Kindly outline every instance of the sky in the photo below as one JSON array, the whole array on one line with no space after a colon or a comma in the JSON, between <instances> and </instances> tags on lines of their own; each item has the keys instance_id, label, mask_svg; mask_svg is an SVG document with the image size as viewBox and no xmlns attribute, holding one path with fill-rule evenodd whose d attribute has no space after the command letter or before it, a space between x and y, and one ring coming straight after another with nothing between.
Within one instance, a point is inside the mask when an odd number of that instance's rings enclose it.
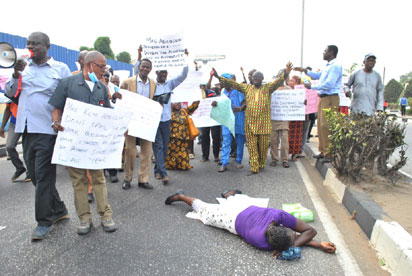
<instances>
[{"instance_id":1,"label":"sky","mask_svg":"<svg viewBox=\"0 0 412 276\"><path fill-rule=\"evenodd\" d=\"M18 16L11 12L3 12L0 32L27 37L31 32L42 31L49 35L51 43L78 50L80 46L92 46L97 36L109 36L112 42L111 47L116 54L122 51L127 51L136 59L138 46L148 35L183 33L185 44L192 56L207 54L222 54L227 57L224 61L213 64L219 73L228 72L241 77L240 66L244 67L246 71L256 68L265 74L265 80L270 80L289 60L296 66L300 66L301 46L302 0L281 1L277 0L232 1L220 0L186 0L128 1L124 0L108 1L81 1L77 0L65 1L32 1L22 0L17 3L21 8L13 7L16 2L3 3L3 11L18 11ZM364 55L371 52L377 56L376 70L382 75L384 66L386 70L385 82L412 71L412 42L410 16L412 0L305 0L303 65L321 69L325 63L322 59L322 52L328 44L335 44L339 47L338 60L346 69L354 63L362 64ZM203 70L207 71L209 66L204 66Z\"/></svg>"}]
</instances>

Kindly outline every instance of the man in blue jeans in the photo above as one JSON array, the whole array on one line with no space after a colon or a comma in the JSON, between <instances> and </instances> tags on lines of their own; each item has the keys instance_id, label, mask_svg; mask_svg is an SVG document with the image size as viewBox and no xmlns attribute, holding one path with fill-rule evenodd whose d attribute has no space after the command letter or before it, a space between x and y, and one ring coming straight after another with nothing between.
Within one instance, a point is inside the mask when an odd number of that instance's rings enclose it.
<instances>
[{"instance_id":1,"label":"man in blue jeans","mask_svg":"<svg viewBox=\"0 0 412 276\"><path fill-rule=\"evenodd\" d=\"M245 114L244 110L246 109L245 98L244 94L238 91L227 86L224 86L223 92L231 101L232 107L235 117L235 130L236 152L236 167L239 169L243 168L242 162L245 139L244 125L245 119ZM232 135L227 127L222 126L222 134L223 140L221 150L221 165L218 170L218 172L222 172L226 171L229 163L232 141ZM234 75L225 73L222 77L235 80ZM217 103L216 101L211 104L217 107Z\"/></svg>"},{"instance_id":2,"label":"man in blue jeans","mask_svg":"<svg viewBox=\"0 0 412 276\"><path fill-rule=\"evenodd\" d=\"M158 101L163 107L163 111L161 116L161 120L158 127L155 140L153 144L153 152L155 159L155 165L154 170L155 178L161 180L165 186L169 183L169 178L165 166L165 162L167 154L167 149L169 140L170 132L171 108L171 103L170 96L174 89L186 79L188 72L188 65L186 65L178 76L170 80L167 80L168 72L167 70L162 70L156 71L157 76L157 80L156 90L154 96L154 100ZM187 49L184 54L188 55Z\"/></svg>"}]
</instances>

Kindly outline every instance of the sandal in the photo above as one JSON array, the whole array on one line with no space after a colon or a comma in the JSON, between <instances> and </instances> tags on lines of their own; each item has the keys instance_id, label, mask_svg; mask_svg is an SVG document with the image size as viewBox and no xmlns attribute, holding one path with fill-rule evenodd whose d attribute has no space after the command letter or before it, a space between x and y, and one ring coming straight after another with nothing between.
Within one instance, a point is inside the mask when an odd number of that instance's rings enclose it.
<instances>
[{"instance_id":1,"label":"sandal","mask_svg":"<svg viewBox=\"0 0 412 276\"><path fill-rule=\"evenodd\" d=\"M289 168L289 165L287 161L283 161L285 162L282 162L282 166L285 168Z\"/></svg>"}]
</instances>

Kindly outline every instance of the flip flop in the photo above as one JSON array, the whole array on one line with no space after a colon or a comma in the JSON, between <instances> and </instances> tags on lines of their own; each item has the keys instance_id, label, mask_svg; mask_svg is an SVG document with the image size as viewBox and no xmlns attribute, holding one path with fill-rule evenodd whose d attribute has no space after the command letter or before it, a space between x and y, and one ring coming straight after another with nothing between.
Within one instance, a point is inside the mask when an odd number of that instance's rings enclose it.
<instances>
[{"instance_id":1,"label":"flip flop","mask_svg":"<svg viewBox=\"0 0 412 276\"><path fill-rule=\"evenodd\" d=\"M170 205L172 203L176 201L176 200L171 199L177 195L184 194L184 191L182 190L177 190L179 191L175 191L177 192L173 194L166 198L165 203L166 205Z\"/></svg>"}]
</instances>

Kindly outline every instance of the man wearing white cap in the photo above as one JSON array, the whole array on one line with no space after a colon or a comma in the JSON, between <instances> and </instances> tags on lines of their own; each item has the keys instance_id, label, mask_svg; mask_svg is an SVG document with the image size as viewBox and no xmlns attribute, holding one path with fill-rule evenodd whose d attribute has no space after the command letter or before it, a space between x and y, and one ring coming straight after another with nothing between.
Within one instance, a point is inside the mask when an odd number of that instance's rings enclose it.
<instances>
[{"instance_id":1,"label":"man wearing white cap","mask_svg":"<svg viewBox=\"0 0 412 276\"><path fill-rule=\"evenodd\" d=\"M371 116L377 111L383 111L384 95L384 88L381 77L377 72L373 70L376 62L376 56L372 54L367 54L364 59L364 68L359 70L351 75L347 84L346 85L349 89L352 88L352 94L351 111L352 113L363 114ZM347 93L347 96L350 96L350 93Z\"/></svg>"}]
</instances>

